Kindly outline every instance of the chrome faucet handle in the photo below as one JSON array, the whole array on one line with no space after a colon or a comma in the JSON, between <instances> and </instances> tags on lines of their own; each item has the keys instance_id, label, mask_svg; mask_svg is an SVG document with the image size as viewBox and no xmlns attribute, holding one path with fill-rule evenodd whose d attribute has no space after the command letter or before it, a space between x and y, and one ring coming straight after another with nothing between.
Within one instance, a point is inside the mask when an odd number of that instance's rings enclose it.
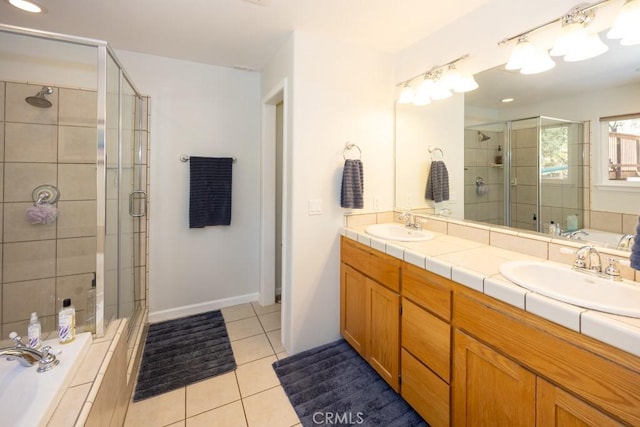
<instances>
[{"instance_id":1,"label":"chrome faucet handle","mask_svg":"<svg viewBox=\"0 0 640 427\"><path fill-rule=\"evenodd\" d=\"M9 338L15 342L15 346L18 347L25 347L25 344L21 341L22 337L18 335L15 331L14 331L9 334Z\"/></svg>"},{"instance_id":2,"label":"chrome faucet handle","mask_svg":"<svg viewBox=\"0 0 640 427\"><path fill-rule=\"evenodd\" d=\"M618 266L618 262L615 258L611 257L608 260L609 263L604 272L608 277L615 281L620 281L622 280L620 271Z\"/></svg>"},{"instance_id":3,"label":"chrome faucet handle","mask_svg":"<svg viewBox=\"0 0 640 427\"><path fill-rule=\"evenodd\" d=\"M53 368L59 364L59 360L54 355L50 353L52 347L47 345L42 348L42 355L39 361L39 365L37 371L40 372L45 372Z\"/></svg>"},{"instance_id":4,"label":"chrome faucet handle","mask_svg":"<svg viewBox=\"0 0 640 427\"><path fill-rule=\"evenodd\" d=\"M587 258L585 254L586 251L590 250L590 246L583 246L577 251L577 255L575 260L574 263L574 267L577 268L582 269L586 269L587 267Z\"/></svg>"},{"instance_id":5,"label":"chrome faucet handle","mask_svg":"<svg viewBox=\"0 0 640 427\"><path fill-rule=\"evenodd\" d=\"M592 246L591 246L589 250L590 271L594 271L600 273L602 272L602 262L600 254L596 248ZM593 257L595 254L595 263Z\"/></svg>"}]
</instances>

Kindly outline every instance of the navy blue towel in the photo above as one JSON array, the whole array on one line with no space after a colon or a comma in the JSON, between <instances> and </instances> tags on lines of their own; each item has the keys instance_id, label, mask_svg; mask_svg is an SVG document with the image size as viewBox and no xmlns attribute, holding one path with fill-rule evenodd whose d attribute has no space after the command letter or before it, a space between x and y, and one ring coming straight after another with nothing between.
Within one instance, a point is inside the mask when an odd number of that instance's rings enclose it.
<instances>
[{"instance_id":1,"label":"navy blue towel","mask_svg":"<svg viewBox=\"0 0 640 427\"><path fill-rule=\"evenodd\" d=\"M231 220L232 188L232 158L190 157L190 191L189 214L189 228L201 228L206 226L225 225L230 225Z\"/></svg>"},{"instance_id":2,"label":"navy blue towel","mask_svg":"<svg viewBox=\"0 0 640 427\"><path fill-rule=\"evenodd\" d=\"M346 159L345 162L343 172L341 192L341 207L346 208L350 208L363 209L363 165L361 161L357 159Z\"/></svg>"},{"instance_id":3,"label":"navy blue towel","mask_svg":"<svg viewBox=\"0 0 640 427\"><path fill-rule=\"evenodd\" d=\"M634 243L631 249L630 260L630 264L632 268L636 270L640 270L640 217L638 217L639 222L636 228L636 234L634 238Z\"/></svg>"}]
</instances>

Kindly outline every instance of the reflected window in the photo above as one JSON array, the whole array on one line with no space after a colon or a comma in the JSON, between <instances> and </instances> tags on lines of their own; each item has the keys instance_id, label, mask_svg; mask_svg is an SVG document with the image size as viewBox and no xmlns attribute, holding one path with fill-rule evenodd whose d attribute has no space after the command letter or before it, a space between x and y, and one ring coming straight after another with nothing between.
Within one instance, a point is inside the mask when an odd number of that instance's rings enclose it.
<instances>
[{"instance_id":1,"label":"reflected window","mask_svg":"<svg viewBox=\"0 0 640 427\"><path fill-rule=\"evenodd\" d=\"M546 126L541 129L541 174L543 179L556 180L565 180L569 178L569 127L566 125L556 125L552 126Z\"/></svg>"},{"instance_id":2,"label":"reflected window","mask_svg":"<svg viewBox=\"0 0 640 427\"><path fill-rule=\"evenodd\" d=\"M640 114L610 118L601 122L602 126L608 130L607 140L608 154L608 181L619 181L640 182Z\"/></svg>"}]
</instances>

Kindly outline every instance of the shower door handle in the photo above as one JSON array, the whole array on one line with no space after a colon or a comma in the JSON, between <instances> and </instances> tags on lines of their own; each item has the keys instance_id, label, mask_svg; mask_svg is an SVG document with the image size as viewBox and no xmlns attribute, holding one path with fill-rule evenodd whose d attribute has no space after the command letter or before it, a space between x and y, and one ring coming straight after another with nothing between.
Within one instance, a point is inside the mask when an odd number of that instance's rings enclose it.
<instances>
[{"instance_id":1,"label":"shower door handle","mask_svg":"<svg viewBox=\"0 0 640 427\"><path fill-rule=\"evenodd\" d=\"M142 217L146 215L146 203L147 195L145 191L141 190L136 190L129 193L129 215L133 217ZM138 213L134 213L134 199L136 194L143 196L138 198L138 200L142 200L142 212Z\"/></svg>"}]
</instances>

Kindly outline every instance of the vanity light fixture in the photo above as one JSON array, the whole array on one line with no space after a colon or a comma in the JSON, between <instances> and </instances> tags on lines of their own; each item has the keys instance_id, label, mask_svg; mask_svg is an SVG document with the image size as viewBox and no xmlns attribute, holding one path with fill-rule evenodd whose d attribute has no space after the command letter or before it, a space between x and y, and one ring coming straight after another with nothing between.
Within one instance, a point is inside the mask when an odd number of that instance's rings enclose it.
<instances>
[{"instance_id":1,"label":"vanity light fixture","mask_svg":"<svg viewBox=\"0 0 640 427\"><path fill-rule=\"evenodd\" d=\"M6 0L8 3L17 8L30 13L45 13L46 9L35 1L27 0Z\"/></svg>"},{"instance_id":2,"label":"vanity light fixture","mask_svg":"<svg viewBox=\"0 0 640 427\"><path fill-rule=\"evenodd\" d=\"M613 26L607 34L607 38L612 39L621 39L620 43L625 46L628 46L640 44L640 0L627 0L624 4Z\"/></svg>"},{"instance_id":3,"label":"vanity light fixture","mask_svg":"<svg viewBox=\"0 0 640 427\"><path fill-rule=\"evenodd\" d=\"M453 92L462 93L477 89L478 85L472 74L461 72L454 65L470 56L467 54L440 66L434 66L428 71L415 76L398 84L402 88L397 102L400 104L428 105L433 100L441 100L452 96ZM423 79L416 82L419 77L423 77Z\"/></svg>"},{"instance_id":4,"label":"vanity light fixture","mask_svg":"<svg viewBox=\"0 0 640 427\"><path fill-rule=\"evenodd\" d=\"M608 47L600 39L597 33L588 31L588 26L595 17L595 8L612 0L602 0L586 7L576 6L565 15L559 18L543 24L518 35L499 41L499 45L505 44L516 39L517 43L512 52L509 60L505 68L509 70L519 70L523 74L534 74L546 71L554 67L555 63L550 56L563 56L565 61L578 61L588 59L599 55L607 51ZM527 38L531 33L558 23L562 24L560 35L549 52L545 49L535 47ZM640 0L626 0L630 3L640 4ZM634 28L638 27L636 18ZM640 30L635 29L637 35Z\"/></svg>"}]
</instances>

